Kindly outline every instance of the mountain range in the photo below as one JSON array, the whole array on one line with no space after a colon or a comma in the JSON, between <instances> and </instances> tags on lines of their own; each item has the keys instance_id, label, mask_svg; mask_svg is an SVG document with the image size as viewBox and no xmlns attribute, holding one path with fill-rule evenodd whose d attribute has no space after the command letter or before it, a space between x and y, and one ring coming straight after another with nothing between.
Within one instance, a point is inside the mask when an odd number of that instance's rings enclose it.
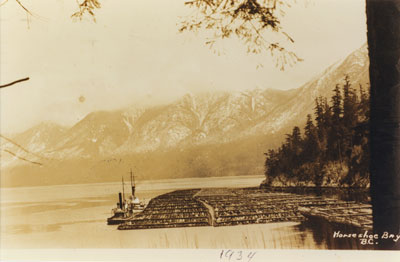
<instances>
[{"instance_id":1,"label":"mountain range","mask_svg":"<svg viewBox=\"0 0 400 262\"><path fill-rule=\"evenodd\" d=\"M242 92L211 92L200 94L188 94L172 103L145 108L133 106L114 111L99 111L93 112L71 127L63 127L53 123L42 123L12 137L1 137L1 186L35 185L116 181L132 167L140 178L150 179L163 178L263 174L264 152L280 144L286 133L290 132L295 125L303 127L306 119L306 115L311 113L315 105L315 98L321 96L330 98L335 85L343 83L345 75L348 75L354 88L362 85L365 89L369 86L367 45L366 44L346 58L332 65L302 86L288 90L266 89L253 89Z\"/></svg>"}]
</instances>

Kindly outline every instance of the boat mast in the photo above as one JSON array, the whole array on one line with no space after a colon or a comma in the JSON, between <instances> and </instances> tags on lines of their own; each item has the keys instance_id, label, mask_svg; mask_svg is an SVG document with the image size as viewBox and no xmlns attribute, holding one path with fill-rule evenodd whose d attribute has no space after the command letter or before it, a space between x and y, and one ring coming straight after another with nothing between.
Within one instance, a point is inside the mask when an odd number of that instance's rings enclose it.
<instances>
[{"instance_id":1,"label":"boat mast","mask_svg":"<svg viewBox=\"0 0 400 262\"><path fill-rule=\"evenodd\" d=\"M124 179L122 175L122 185L123 197L123 201L125 201L124 187Z\"/></svg>"},{"instance_id":2,"label":"boat mast","mask_svg":"<svg viewBox=\"0 0 400 262\"><path fill-rule=\"evenodd\" d=\"M135 199L135 182L132 170L131 168L130 172L131 182L131 186L133 199Z\"/></svg>"}]
</instances>

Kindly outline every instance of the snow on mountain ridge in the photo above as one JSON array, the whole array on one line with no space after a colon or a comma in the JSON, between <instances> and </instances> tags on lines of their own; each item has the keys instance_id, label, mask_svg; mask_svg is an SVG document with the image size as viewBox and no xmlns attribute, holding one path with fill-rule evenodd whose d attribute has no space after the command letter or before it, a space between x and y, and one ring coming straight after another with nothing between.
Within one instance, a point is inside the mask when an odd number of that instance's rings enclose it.
<instances>
[{"instance_id":1,"label":"snow on mountain ridge","mask_svg":"<svg viewBox=\"0 0 400 262\"><path fill-rule=\"evenodd\" d=\"M185 148L200 145L223 143L257 135L265 135L288 131L295 125L302 125L305 121L306 114L312 113L315 98L319 96L330 97L333 89L337 83L342 83L345 75L349 75L351 81L355 86L368 83L368 63L367 48L364 46L341 61L334 64L299 88L288 90L264 89L257 88L235 93L222 92L216 93L188 94L172 103L166 105L143 108L130 107L125 109L110 112L104 111L92 112L74 126L55 135L49 133L47 139L38 133L31 135L30 140L24 139L23 144L30 148L37 146L38 151L52 151L52 157L65 158L77 157L102 158L117 155L124 155L136 152L146 152L177 147ZM35 141L41 139L45 141L39 146Z\"/></svg>"}]
</instances>

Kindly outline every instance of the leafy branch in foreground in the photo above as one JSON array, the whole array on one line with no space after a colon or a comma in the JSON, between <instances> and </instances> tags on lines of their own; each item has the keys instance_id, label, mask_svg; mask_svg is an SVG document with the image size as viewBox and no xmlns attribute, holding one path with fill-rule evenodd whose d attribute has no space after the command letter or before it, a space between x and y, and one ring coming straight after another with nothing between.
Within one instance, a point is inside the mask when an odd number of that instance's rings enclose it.
<instances>
[{"instance_id":1,"label":"leafy branch in foreground","mask_svg":"<svg viewBox=\"0 0 400 262\"><path fill-rule=\"evenodd\" d=\"M95 9L100 9L101 5L99 0L83 0L80 4L79 0L75 0L80 10L71 15L71 17L77 19L82 20L85 14L89 14L96 23L95 12L94 14ZM39 16L35 14L27 7L23 4L21 0L15 0L15 1L25 12L27 16L27 20L29 24L29 18L31 17L35 17L40 18ZM8 2L8 0L4 0L1 4L0 2L0 7L4 5Z\"/></svg>"},{"instance_id":2,"label":"leafy branch in foreground","mask_svg":"<svg viewBox=\"0 0 400 262\"><path fill-rule=\"evenodd\" d=\"M212 35L206 39L206 44L213 48L214 44L219 40L235 36L239 39L246 45L248 53L258 54L262 52L268 52L275 60L276 66L284 71L286 65L292 65L303 60L292 51L290 51L282 44L285 43L293 44L294 40L283 29L279 19L285 15L284 9L290 6L287 1L275 0L192 0L184 3L195 11L192 14L184 18L180 26L179 32L190 31L197 32L200 30L210 31Z\"/></svg>"},{"instance_id":3,"label":"leafy branch in foreground","mask_svg":"<svg viewBox=\"0 0 400 262\"><path fill-rule=\"evenodd\" d=\"M94 22L96 22L95 14L94 11L95 9L99 9L101 6L100 2L97 0L83 0L82 4L81 2L80 4L78 0L76 0L79 8L79 11L78 11L71 15L71 17L77 19L82 20L83 16L87 13L91 16Z\"/></svg>"}]
</instances>

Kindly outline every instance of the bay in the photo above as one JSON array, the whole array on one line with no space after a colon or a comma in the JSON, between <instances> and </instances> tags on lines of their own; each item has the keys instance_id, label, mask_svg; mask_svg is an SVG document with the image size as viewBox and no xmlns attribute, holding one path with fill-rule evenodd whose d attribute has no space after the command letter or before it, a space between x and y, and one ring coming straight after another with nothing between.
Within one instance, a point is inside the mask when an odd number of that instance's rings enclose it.
<instances>
[{"instance_id":1,"label":"bay","mask_svg":"<svg viewBox=\"0 0 400 262\"><path fill-rule=\"evenodd\" d=\"M130 248L219 248L296 249L357 249L364 248L357 243L348 241L333 243L331 234L335 228L326 223L297 223L291 222L223 227L204 227L134 230L120 231L114 226L106 225L106 219L111 216L111 209L115 207L118 200L118 192L122 191L121 182L106 183L7 188L1 188L1 248L11 249L18 248ZM259 186L265 176L242 176L234 177L194 178L136 181L136 195L142 200L148 202L152 197L179 189L217 187L250 187ZM129 193L129 183L125 183L125 194Z\"/></svg>"}]
</instances>

